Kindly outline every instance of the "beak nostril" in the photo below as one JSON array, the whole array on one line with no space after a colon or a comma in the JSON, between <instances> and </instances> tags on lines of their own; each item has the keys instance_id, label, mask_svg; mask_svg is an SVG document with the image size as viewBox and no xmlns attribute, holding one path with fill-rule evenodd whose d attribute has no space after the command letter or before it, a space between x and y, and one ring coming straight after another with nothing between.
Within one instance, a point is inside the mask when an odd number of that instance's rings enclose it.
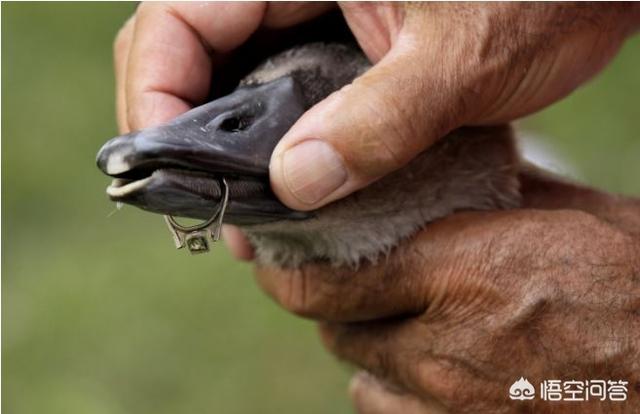
<instances>
[{"instance_id":1,"label":"beak nostril","mask_svg":"<svg viewBox=\"0 0 640 414\"><path fill-rule=\"evenodd\" d=\"M227 132L231 132L231 133L243 131L250 126L253 120L253 116L243 115L238 116L234 116L226 119L219 125L218 129Z\"/></svg>"}]
</instances>

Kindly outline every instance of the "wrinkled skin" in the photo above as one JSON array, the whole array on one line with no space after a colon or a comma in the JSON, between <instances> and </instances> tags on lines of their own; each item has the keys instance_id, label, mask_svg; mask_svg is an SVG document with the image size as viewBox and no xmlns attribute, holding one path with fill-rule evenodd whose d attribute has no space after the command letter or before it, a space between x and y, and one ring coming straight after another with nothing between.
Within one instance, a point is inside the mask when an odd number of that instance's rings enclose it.
<instances>
[{"instance_id":1,"label":"wrinkled skin","mask_svg":"<svg viewBox=\"0 0 640 414\"><path fill-rule=\"evenodd\" d=\"M355 375L350 392L359 413L445 413L578 412L584 413L635 412L640 408L640 200L613 196L567 184L555 183L535 173L523 173L525 208L498 212L463 212L433 223L411 240L402 244L378 265L365 265L358 270L334 269L328 266L309 265L295 271L263 268L257 271L258 283L285 308L301 316L318 320L323 340L330 351L370 373ZM507 402L509 386L522 375L537 386L544 379L623 379L630 382L627 403L545 403L539 401Z\"/></svg>"}]
</instances>

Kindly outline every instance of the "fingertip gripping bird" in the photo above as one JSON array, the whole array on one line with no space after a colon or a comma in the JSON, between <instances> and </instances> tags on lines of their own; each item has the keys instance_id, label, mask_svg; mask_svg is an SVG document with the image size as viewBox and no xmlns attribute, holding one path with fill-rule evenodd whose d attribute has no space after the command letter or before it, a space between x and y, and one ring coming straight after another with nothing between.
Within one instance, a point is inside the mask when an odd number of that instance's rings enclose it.
<instances>
[{"instance_id":1,"label":"fingertip gripping bird","mask_svg":"<svg viewBox=\"0 0 640 414\"><path fill-rule=\"evenodd\" d=\"M271 190L269 183L269 161L276 144L302 114L331 93L348 84L370 67L368 60L357 48L343 44L312 43L290 49L266 60L247 76L232 93L189 111L164 125L134 132L112 139L103 146L97 157L98 168L115 179L106 191L111 200L137 206L145 210L165 215L177 245L186 246L193 252L208 251L208 238L217 239L221 222L238 225L254 246L257 259L260 263L289 267L312 261L327 261L335 265L356 265L366 260L374 261L431 222L459 210L484 210L514 208L520 204L519 182L517 176L520 160L509 125L490 127L470 127L456 130L422 153L404 167L347 197L311 212L294 211L280 203ZM202 224L190 227L181 226L173 217L187 217L205 220Z\"/></svg>"}]
</instances>

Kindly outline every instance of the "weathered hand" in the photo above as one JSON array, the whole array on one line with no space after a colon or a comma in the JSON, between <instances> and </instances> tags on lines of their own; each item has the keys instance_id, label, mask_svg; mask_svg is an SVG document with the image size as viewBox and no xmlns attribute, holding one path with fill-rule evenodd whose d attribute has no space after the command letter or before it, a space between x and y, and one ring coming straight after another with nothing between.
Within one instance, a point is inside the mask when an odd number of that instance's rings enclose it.
<instances>
[{"instance_id":1,"label":"weathered hand","mask_svg":"<svg viewBox=\"0 0 640 414\"><path fill-rule=\"evenodd\" d=\"M525 173L522 177L526 208L522 210L460 213L434 223L376 265L365 265L356 271L311 264L299 270L258 269L258 282L284 307L300 315L320 321L322 336L330 351L370 373L355 375L351 392L359 413L386 413L615 412L637 412L640 405L640 201L616 197L567 184L557 183L537 174ZM627 403L566 403L533 401L515 402L508 399L509 386L522 375L535 385L545 379L622 379L630 382Z\"/></svg>"},{"instance_id":2,"label":"weathered hand","mask_svg":"<svg viewBox=\"0 0 640 414\"><path fill-rule=\"evenodd\" d=\"M313 209L345 196L404 165L446 133L462 125L504 122L535 111L563 97L601 69L615 53L622 42L640 23L640 8L634 5L504 4L462 4L346 3L341 6L348 24L362 47L375 66L351 85L337 92L307 112L282 140L274 152L271 165L272 188L284 203L301 210ZM122 132L164 122L206 99L211 85L212 74L228 52L240 46L260 27L288 27L312 18L335 6L331 3L142 3L132 18L125 24L115 43L118 121ZM226 229L225 238L238 258L251 258L252 250L237 229Z\"/></svg>"},{"instance_id":3,"label":"weathered hand","mask_svg":"<svg viewBox=\"0 0 640 414\"><path fill-rule=\"evenodd\" d=\"M305 113L277 145L271 160L271 181L273 189L283 202L293 208L303 210L313 209L345 196L403 166L447 133L463 125L482 125L504 123L538 110L564 97L602 69L615 54L626 37L640 25L640 6L584 5L561 3L446 3L343 3L341 7L348 24L366 54L375 64L370 70Z\"/></svg>"}]
</instances>

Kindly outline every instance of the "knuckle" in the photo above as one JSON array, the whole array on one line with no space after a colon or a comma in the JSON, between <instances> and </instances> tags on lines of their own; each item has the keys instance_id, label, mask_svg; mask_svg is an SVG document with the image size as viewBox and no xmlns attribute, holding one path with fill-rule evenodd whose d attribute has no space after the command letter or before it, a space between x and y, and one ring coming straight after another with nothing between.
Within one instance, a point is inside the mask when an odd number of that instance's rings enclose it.
<instances>
[{"instance_id":1,"label":"knuckle","mask_svg":"<svg viewBox=\"0 0 640 414\"><path fill-rule=\"evenodd\" d=\"M446 361L429 359L415 365L413 374L414 378L414 383L421 389L426 390L432 395L442 401L450 403L460 398L460 391L462 387L460 375L456 371L455 367Z\"/></svg>"},{"instance_id":2,"label":"knuckle","mask_svg":"<svg viewBox=\"0 0 640 414\"><path fill-rule=\"evenodd\" d=\"M144 16L150 13L154 13L158 10L164 10L172 6L170 3L162 2L140 2L137 8L136 13L138 15Z\"/></svg>"},{"instance_id":3,"label":"knuckle","mask_svg":"<svg viewBox=\"0 0 640 414\"><path fill-rule=\"evenodd\" d=\"M303 271L296 271L288 273L284 281L278 286L276 293L276 299L280 305L290 312L302 317L312 318L315 314L309 300L308 283L309 277L307 273Z\"/></svg>"},{"instance_id":4,"label":"knuckle","mask_svg":"<svg viewBox=\"0 0 640 414\"><path fill-rule=\"evenodd\" d=\"M377 80L368 80L359 78L334 93L331 99L352 107L356 108L352 114L348 116L341 115L336 117L345 121L344 138L340 144L347 154L359 154L366 153L368 157L347 156L347 161L362 175L366 177L376 177L399 168L407 163L416 153L421 144L421 135L411 119L412 109L408 108L406 103L396 102L396 92L388 90L384 83Z\"/></svg>"},{"instance_id":5,"label":"knuckle","mask_svg":"<svg viewBox=\"0 0 640 414\"><path fill-rule=\"evenodd\" d=\"M349 383L348 390L349 397L355 402L363 397L366 391L367 385L362 372L359 372L352 377Z\"/></svg>"},{"instance_id":6,"label":"knuckle","mask_svg":"<svg viewBox=\"0 0 640 414\"><path fill-rule=\"evenodd\" d=\"M288 270L269 268L262 268L258 267L256 270L256 280L264 291L280 306L286 310L300 316L306 316L308 313L307 306L305 277L299 269L293 270Z\"/></svg>"},{"instance_id":7,"label":"knuckle","mask_svg":"<svg viewBox=\"0 0 640 414\"><path fill-rule=\"evenodd\" d=\"M393 94L377 90L368 89L367 99L363 100L364 109L368 112L367 118L373 120L380 120L364 125L366 141L362 144L379 160L395 169L404 165L408 160L404 148L413 147L419 138L413 129L411 120L406 118L406 114L401 110L404 106L388 101L393 98Z\"/></svg>"},{"instance_id":8,"label":"knuckle","mask_svg":"<svg viewBox=\"0 0 640 414\"><path fill-rule=\"evenodd\" d=\"M320 323L318 326L318 332L322 343L325 348L330 352L334 354L338 354L338 335L339 325L332 324L326 323Z\"/></svg>"},{"instance_id":9,"label":"knuckle","mask_svg":"<svg viewBox=\"0 0 640 414\"><path fill-rule=\"evenodd\" d=\"M369 412L367 408L370 404L372 388L371 380L366 377L371 376L362 371L352 377L349 384L348 393L349 397L353 403L354 407L358 413L364 413Z\"/></svg>"},{"instance_id":10,"label":"knuckle","mask_svg":"<svg viewBox=\"0 0 640 414\"><path fill-rule=\"evenodd\" d=\"M127 27L122 27L118 32L113 43L113 52L115 57L117 58L126 50L126 46L128 42L128 37L126 33L124 33Z\"/></svg>"},{"instance_id":11,"label":"knuckle","mask_svg":"<svg viewBox=\"0 0 640 414\"><path fill-rule=\"evenodd\" d=\"M118 58L124 54L127 50L130 42L133 22L132 21L133 18L130 18L119 30L114 40L113 45L113 52L115 57Z\"/></svg>"},{"instance_id":12,"label":"knuckle","mask_svg":"<svg viewBox=\"0 0 640 414\"><path fill-rule=\"evenodd\" d=\"M587 228L602 228L605 223L598 218L592 214L588 213L584 211L576 210L571 211L567 214L571 214L571 217L568 217L567 220L573 220L577 224L582 227Z\"/></svg>"}]
</instances>

